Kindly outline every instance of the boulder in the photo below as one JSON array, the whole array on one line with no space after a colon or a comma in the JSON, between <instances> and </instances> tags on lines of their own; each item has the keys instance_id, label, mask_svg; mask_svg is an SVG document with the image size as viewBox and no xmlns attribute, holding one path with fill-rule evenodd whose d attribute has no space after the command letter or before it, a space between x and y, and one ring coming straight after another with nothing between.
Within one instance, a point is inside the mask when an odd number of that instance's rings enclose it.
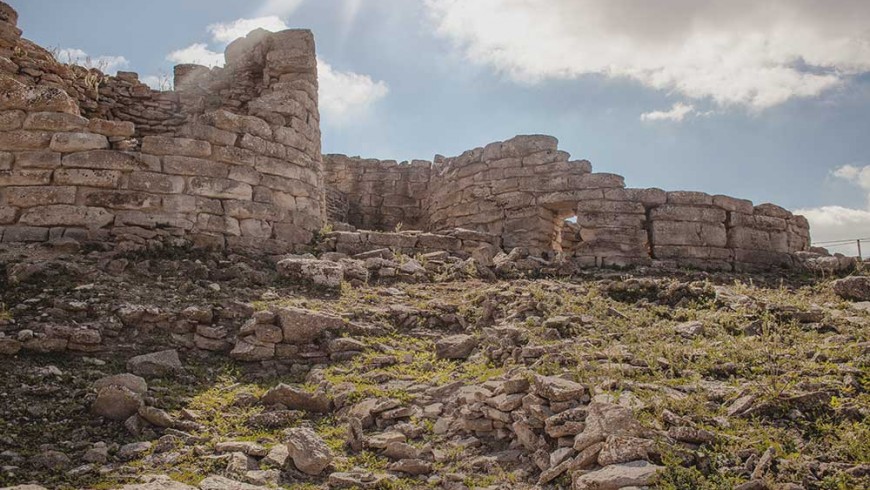
<instances>
[{"instance_id":1,"label":"boulder","mask_svg":"<svg viewBox=\"0 0 870 490\"><path fill-rule=\"evenodd\" d=\"M161 377L169 374L173 374L182 370L182 365L176 350L166 350L158 352L137 356L128 360L127 365L128 370L135 374L145 377Z\"/></svg>"},{"instance_id":2,"label":"boulder","mask_svg":"<svg viewBox=\"0 0 870 490\"><path fill-rule=\"evenodd\" d=\"M122 421L137 413L139 409L144 403L141 395L132 391L124 386L111 385L103 388L98 391L97 396L91 407L91 412L96 415L104 417L113 420Z\"/></svg>"},{"instance_id":3,"label":"boulder","mask_svg":"<svg viewBox=\"0 0 870 490\"><path fill-rule=\"evenodd\" d=\"M442 359L465 359L469 357L477 345L477 339L469 335L460 334L447 337L441 339L435 344L436 356Z\"/></svg>"},{"instance_id":4,"label":"boulder","mask_svg":"<svg viewBox=\"0 0 870 490\"><path fill-rule=\"evenodd\" d=\"M837 295L844 299L856 301L870 301L870 277L866 276L852 276L837 280L832 283L832 288Z\"/></svg>"},{"instance_id":5,"label":"boulder","mask_svg":"<svg viewBox=\"0 0 870 490\"><path fill-rule=\"evenodd\" d=\"M585 393L585 387L581 384L572 381L557 377L536 375L534 379L535 387L537 394L553 402L562 402L581 399Z\"/></svg>"},{"instance_id":6,"label":"boulder","mask_svg":"<svg viewBox=\"0 0 870 490\"><path fill-rule=\"evenodd\" d=\"M574 477L573 490L614 490L626 487L643 487L652 483L657 472L665 468L651 464L646 461L635 461L628 463L608 466L599 470L587 473L577 472Z\"/></svg>"},{"instance_id":7,"label":"boulder","mask_svg":"<svg viewBox=\"0 0 870 490\"><path fill-rule=\"evenodd\" d=\"M295 428L287 431L287 445L290 457L297 468L304 473L315 476L320 475L330 464L333 458L328 446L313 430L306 428Z\"/></svg>"},{"instance_id":8,"label":"boulder","mask_svg":"<svg viewBox=\"0 0 870 490\"><path fill-rule=\"evenodd\" d=\"M301 283L329 289L339 289L343 278L343 270L340 264L333 262L321 260L305 258L289 258L280 261L277 265L278 272L280 276Z\"/></svg>"},{"instance_id":9,"label":"boulder","mask_svg":"<svg viewBox=\"0 0 870 490\"><path fill-rule=\"evenodd\" d=\"M317 413L327 413L331 410L332 402L328 395L322 392L317 392L313 393L298 389L285 384L281 384L271 389L262 397L261 402L268 406L280 404L292 410L300 410Z\"/></svg>"},{"instance_id":10,"label":"boulder","mask_svg":"<svg viewBox=\"0 0 870 490\"><path fill-rule=\"evenodd\" d=\"M343 329L346 322L340 317L328 314L300 308L282 308L275 311L279 324L283 330L283 338L285 342L299 345L310 344L319 338L322 332L329 330L337 331Z\"/></svg>"}]
</instances>

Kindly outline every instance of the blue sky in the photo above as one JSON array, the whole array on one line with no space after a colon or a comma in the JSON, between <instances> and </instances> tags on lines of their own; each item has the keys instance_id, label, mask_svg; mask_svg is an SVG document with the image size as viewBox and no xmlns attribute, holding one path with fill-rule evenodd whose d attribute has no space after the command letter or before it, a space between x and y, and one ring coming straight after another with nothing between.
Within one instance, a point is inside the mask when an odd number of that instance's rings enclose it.
<instances>
[{"instance_id":1,"label":"blue sky","mask_svg":"<svg viewBox=\"0 0 870 490\"><path fill-rule=\"evenodd\" d=\"M73 57L89 56L152 79L181 61L218 62L228 39L251 26L312 28L316 36L320 61L324 151L389 159L431 159L435 153L451 155L517 134L552 133L575 158L591 160L595 171L621 173L629 186L722 193L801 210L811 219L815 241L870 236L870 2L859 0L739 0L698 2L691 0L252 0L154 0L144 3L112 0L6 0L19 11L24 37Z\"/></svg>"}]
</instances>

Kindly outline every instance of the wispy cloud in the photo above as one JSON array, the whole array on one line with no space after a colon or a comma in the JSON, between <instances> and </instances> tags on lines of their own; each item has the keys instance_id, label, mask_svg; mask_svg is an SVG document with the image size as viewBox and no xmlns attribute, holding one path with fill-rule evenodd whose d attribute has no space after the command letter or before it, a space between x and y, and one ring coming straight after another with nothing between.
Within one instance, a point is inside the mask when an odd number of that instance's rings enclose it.
<instances>
[{"instance_id":1,"label":"wispy cloud","mask_svg":"<svg viewBox=\"0 0 870 490\"><path fill-rule=\"evenodd\" d=\"M845 181L860 188L866 192L867 204L866 209L858 209L839 206L826 206L802 209L795 211L799 214L805 215L810 223L813 236L815 242L823 241L852 239L870 237L870 166L844 165L833 170L831 176Z\"/></svg>"},{"instance_id":2,"label":"wispy cloud","mask_svg":"<svg viewBox=\"0 0 870 490\"><path fill-rule=\"evenodd\" d=\"M253 30L260 28L273 32L283 30L288 28L287 24L276 15L253 18L241 18L231 22L211 24L207 29L211 33L213 41L219 43L228 44L238 38L244 37Z\"/></svg>"},{"instance_id":3,"label":"wispy cloud","mask_svg":"<svg viewBox=\"0 0 870 490\"><path fill-rule=\"evenodd\" d=\"M364 114L373 105L378 101L386 97L389 92L388 85L382 81L376 81L369 76L348 71L340 71L335 69L323 60L318 60L318 70L320 89L320 108L325 116L323 120L329 122L341 123Z\"/></svg>"},{"instance_id":4,"label":"wispy cloud","mask_svg":"<svg viewBox=\"0 0 870 490\"><path fill-rule=\"evenodd\" d=\"M700 2L681 0L662 0L654 2L574 0L424 0L440 35L452 40L471 61L492 66L516 80L531 84L544 79L567 79L590 75L634 80L650 88L679 94L694 100L708 99L720 107L740 106L757 112L796 98L814 97L843 84L857 74L870 72L870 32L865 25L870 13L870 1L840 1L849 7L832 8L830 2L779 0L733 0L726 2Z\"/></svg>"},{"instance_id":5,"label":"wispy cloud","mask_svg":"<svg viewBox=\"0 0 870 490\"><path fill-rule=\"evenodd\" d=\"M673 105L668 111L653 111L641 114L640 119L645 122L668 121L679 122L684 120L686 116L694 113L695 109L693 105L686 104L679 102Z\"/></svg>"},{"instance_id":6,"label":"wispy cloud","mask_svg":"<svg viewBox=\"0 0 870 490\"><path fill-rule=\"evenodd\" d=\"M225 62L225 58L223 53L210 50L207 44L203 43L196 43L185 48L174 51L167 55L167 60L178 64L197 64L210 67L223 66Z\"/></svg>"},{"instance_id":7,"label":"wispy cloud","mask_svg":"<svg viewBox=\"0 0 870 490\"><path fill-rule=\"evenodd\" d=\"M62 63L74 64L90 68L96 68L107 74L114 74L120 69L129 66L129 61L123 56L92 56L83 50L75 48L61 48L56 55L56 59Z\"/></svg>"}]
</instances>

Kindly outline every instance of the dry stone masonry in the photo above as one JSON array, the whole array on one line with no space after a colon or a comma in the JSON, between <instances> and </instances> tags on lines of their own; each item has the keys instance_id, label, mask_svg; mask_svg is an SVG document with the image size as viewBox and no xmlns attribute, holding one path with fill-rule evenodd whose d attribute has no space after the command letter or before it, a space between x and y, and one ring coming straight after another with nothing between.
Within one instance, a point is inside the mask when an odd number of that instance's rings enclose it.
<instances>
[{"instance_id":1,"label":"dry stone masonry","mask_svg":"<svg viewBox=\"0 0 870 490\"><path fill-rule=\"evenodd\" d=\"M593 172L589 161L573 161L552 136L522 136L467 151L457 157L400 163L340 155L321 155L315 46L311 31L291 30L275 33L257 30L227 46L225 68L182 65L175 67L173 91L155 91L138 81L136 73L120 72L115 76L56 61L50 52L21 37L14 10L0 3L0 240L7 243L53 241L66 238L81 241L112 241L139 246L150 241L190 240L196 245L277 254L310 250L314 239L320 237L319 251L355 254L385 248L424 253L442 250L476 256L486 264L499 252L519 248L544 259L562 258L582 267L645 265L655 261L705 269L741 271L796 266L795 253L809 250L808 221L774 205L698 193L626 188L622 176Z\"/></svg>"}]
</instances>

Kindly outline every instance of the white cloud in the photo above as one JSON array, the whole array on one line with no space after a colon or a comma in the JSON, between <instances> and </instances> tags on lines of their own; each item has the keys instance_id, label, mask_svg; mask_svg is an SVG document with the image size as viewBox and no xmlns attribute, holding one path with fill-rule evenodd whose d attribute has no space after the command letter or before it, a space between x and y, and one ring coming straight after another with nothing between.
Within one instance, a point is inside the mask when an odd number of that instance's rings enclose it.
<instances>
[{"instance_id":1,"label":"white cloud","mask_svg":"<svg viewBox=\"0 0 870 490\"><path fill-rule=\"evenodd\" d=\"M266 0L257 12L260 15L277 15L282 17L286 17L292 14L300 7L304 0Z\"/></svg>"},{"instance_id":2,"label":"white cloud","mask_svg":"<svg viewBox=\"0 0 870 490\"><path fill-rule=\"evenodd\" d=\"M91 56L83 50L75 48L64 48L59 50L56 55L56 59L62 63L73 64L82 66L86 68L96 68L107 74L114 74L121 68L128 67L129 61L123 56Z\"/></svg>"},{"instance_id":3,"label":"white cloud","mask_svg":"<svg viewBox=\"0 0 870 490\"><path fill-rule=\"evenodd\" d=\"M439 34L454 41L471 61L492 66L519 81L533 83L545 79L569 79L589 75L631 79L651 88L677 93L693 99L709 99L721 106L741 106L760 111L794 98L813 97L847 82L852 76L870 71L870 3L862 0L732 0L728 1L664 0L649 2L618 0L424 0Z\"/></svg>"},{"instance_id":4,"label":"white cloud","mask_svg":"<svg viewBox=\"0 0 870 490\"><path fill-rule=\"evenodd\" d=\"M286 23L277 16L273 15L248 19L249 18L241 18L231 22L211 24L207 29L212 35L214 41L219 43L228 44L238 38L244 37L253 30L260 28L274 32L288 29Z\"/></svg>"},{"instance_id":5,"label":"white cloud","mask_svg":"<svg viewBox=\"0 0 870 490\"><path fill-rule=\"evenodd\" d=\"M844 165L830 172L832 176L845 180L859 187L867 192L868 205L866 209L856 209L839 206L826 206L797 210L796 213L804 215L810 223L814 242L825 242L833 240L849 240L870 237L870 166ZM832 246L832 251L846 253L846 251ZM855 253L857 247L852 247L851 253Z\"/></svg>"},{"instance_id":6,"label":"white cloud","mask_svg":"<svg viewBox=\"0 0 870 490\"><path fill-rule=\"evenodd\" d=\"M196 43L185 48L171 52L166 59L177 64L197 64L210 67L223 66L225 62L224 54L219 52L211 51L205 43Z\"/></svg>"},{"instance_id":7,"label":"white cloud","mask_svg":"<svg viewBox=\"0 0 870 490\"><path fill-rule=\"evenodd\" d=\"M322 120L340 123L364 113L375 103L385 97L389 91L388 85L382 81L375 81L370 76L347 71L339 71L324 61L319 59L318 66L320 110L326 115Z\"/></svg>"},{"instance_id":8,"label":"white cloud","mask_svg":"<svg viewBox=\"0 0 870 490\"><path fill-rule=\"evenodd\" d=\"M693 105L686 104L679 102L673 105L668 111L654 111L641 114L640 119L643 121L669 121L680 122L688 115L694 113L695 109Z\"/></svg>"}]
</instances>

